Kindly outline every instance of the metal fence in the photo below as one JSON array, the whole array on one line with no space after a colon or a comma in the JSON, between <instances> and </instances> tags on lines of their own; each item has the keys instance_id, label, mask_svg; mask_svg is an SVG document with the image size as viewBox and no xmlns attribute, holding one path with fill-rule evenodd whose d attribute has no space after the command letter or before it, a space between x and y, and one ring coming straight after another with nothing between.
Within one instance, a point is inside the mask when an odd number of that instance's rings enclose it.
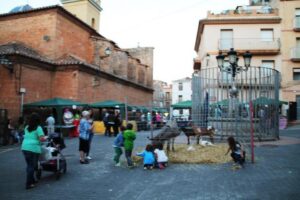
<instances>
[{"instance_id":1,"label":"metal fence","mask_svg":"<svg viewBox=\"0 0 300 200\"><path fill-rule=\"evenodd\" d=\"M194 124L200 127L204 127L213 126L217 131L217 135L222 137L233 136L246 140L250 140L251 122L253 126L254 138L260 140L277 139L279 136L279 89L280 83L279 76L279 72L271 68L257 67L250 67L248 71L242 71L236 75L234 88L230 73L222 72L217 68L207 68L193 74L192 85L193 94L192 99L192 120ZM231 96L232 92L236 92L235 97Z\"/></svg>"}]
</instances>

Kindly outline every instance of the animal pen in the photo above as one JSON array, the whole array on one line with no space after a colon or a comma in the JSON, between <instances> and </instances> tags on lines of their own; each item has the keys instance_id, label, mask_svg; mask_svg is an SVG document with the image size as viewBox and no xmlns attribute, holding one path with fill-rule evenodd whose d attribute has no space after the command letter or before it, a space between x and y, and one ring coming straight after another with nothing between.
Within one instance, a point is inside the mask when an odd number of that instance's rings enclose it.
<instances>
[{"instance_id":1,"label":"animal pen","mask_svg":"<svg viewBox=\"0 0 300 200\"><path fill-rule=\"evenodd\" d=\"M194 72L192 80L192 120L195 126L206 128L210 126L215 127L217 136L224 137L233 136L245 142L250 141L250 135L252 129L255 140L275 140L279 138L279 88L280 84L279 76L279 72L271 68L257 67L251 67L246 71L237 71L235 78L232 78L231 72L223 71L216 67L212 68L201 69L200 71Z\"/></svg>"}]
</instances>

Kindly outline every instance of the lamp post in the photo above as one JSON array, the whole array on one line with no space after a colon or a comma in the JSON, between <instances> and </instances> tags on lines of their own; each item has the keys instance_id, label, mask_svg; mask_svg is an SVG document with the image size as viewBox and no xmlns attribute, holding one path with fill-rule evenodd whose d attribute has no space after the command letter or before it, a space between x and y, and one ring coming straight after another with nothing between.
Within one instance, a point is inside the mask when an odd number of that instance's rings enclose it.
<instances>
[{"instance_id":1,"label":"lamp post","mask_svg":"<svg viewBox=\"0 0 300 200\"><path fill-rule=\"evenodd\" d=\"M12 65L13 63L3 55L1 56L0 57L0 64L3 65Z\"/></svg>"},{"instance_id":2,"label":"lamp post","mask_svg":"<svg viewBox=\"0 0 300 200\"><path fill-rule=\"evenodd\" d=\"M249 51L245 51L247 52L243 54L244 60L244 66L238 66L237 62L238 62L237 52L232 48L231 48L227 55L230 66L224 66L224 62L225 56L220 52L218 56L216 56L216 57L220 71L226 72L232 75L232 79L234 80L236 75L242 71L247 71L250 66L251 62L252 55Z\"/></svg>"},{"instance_id":3,"label":"lamp post","mask_svg":"<svg viewBox=\"0 0 300 200\"><path fill-rule=\"evenodd\" d=\"M237 90L236 85L235 78L237 74L242 72L243 71L248 71L249 67L250 67L251 63L252 54L248 51L247 52L243 54L244 62L244 66L239 66L238 63L238 58L237 53L232 47L227 54L229 65L225 67L224 62L225 56L220 52L218 56L216 56L218 66L221 72L223 72L227 73L231 75L232 83L230 91L229 91L231 99L231 104L228 106L230 106L229 111L231 115L237 114L236 110L234 105L237 105L238 88Z\"/></svg>"},{"instance_id":4,"label":"lamp post","mask_svg":"<svg viewBox=\"0 0 300 200\"><path fill-rule=\"evenodd\" d=\"M24 88L20 88L21 100L21 106L20 113L22 117L23 115L23 110L24 100L24 96L26 92L26 89Z\"/></svg>"},{"instance_id":5,"label":"lamp post","mask_svg":"<svg viewBox=\"0 0 300 200\"><path fill-rule=\"evenodd\" d=\"M111 55L112 51L108 46L104 51L105 56L104 54L104 56L100 56L101 59L108 57Z\"/></svg>"}]
</instances>

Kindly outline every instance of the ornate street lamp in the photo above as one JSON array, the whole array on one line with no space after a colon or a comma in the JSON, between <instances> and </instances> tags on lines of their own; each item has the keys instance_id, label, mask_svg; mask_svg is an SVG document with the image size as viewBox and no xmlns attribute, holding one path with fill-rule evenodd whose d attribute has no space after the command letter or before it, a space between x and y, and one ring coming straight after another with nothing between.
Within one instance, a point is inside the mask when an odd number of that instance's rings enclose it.
<instances>
[{"instance_id":1,"label":"ornate street lamp","mask_svg":"<svg viewBox=\"0 0 300 200\"><path fill-rule=\"evenodd\" d=\"M218 56L216 56L218 66L221 72L224 72L230 74L232 79L232 83L231 88L229 92L231 99L230 109L229 109L231 114L233 115L237 115L237 112L234 112L239 109L235 107L239 104L237 102L238 90L236 86L235 80L236 74L240 73L242 71L248 71L249 67L250 67L251 63L252 54L248 51L247 52L243 54L244 62L244 66L239 66L238 63L238 58L237 53L232 47L227 54L229 65L224 66L224 62L225 56L220 52Z\"/></svg>"},{"instance_id":2,"label":"ornate street lamp","mask_svg":"<svg viewBox=\"0 0 300 200\"><path fill-rule=\"evenodd\" d=\"M217 61L219 69L224 72L228 73L232 75L232 79L234 80L237 73L239 73L242 71L247 71L251 64L251 61L252 55L249 51L245 51L247 52L243 54L244 60L244 66L238 66L237 61L238 63L238 58L237 53L232 47L229 52L227 54L228 60L230 65L228 66L224 66L224 62L225 56L220 52L218 56L216 56Z\"/></svg>"}]
</instances>

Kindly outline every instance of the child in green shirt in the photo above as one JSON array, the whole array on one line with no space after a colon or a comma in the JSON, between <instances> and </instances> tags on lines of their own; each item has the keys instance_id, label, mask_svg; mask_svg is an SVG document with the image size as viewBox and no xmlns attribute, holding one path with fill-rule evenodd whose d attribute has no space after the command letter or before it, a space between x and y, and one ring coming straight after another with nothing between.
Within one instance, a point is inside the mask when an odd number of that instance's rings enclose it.
<instances>
[{"instance_id":1,"label":"child in green shirt","mask_svg":"<svg viewBox=\"0 0 300 200\"><path fill-rule=\"evenodd\" d=\"M128 167L133 167L133 163L131 158L133 147L134 149L134 141L136 138L136 134L134 130L131 129L133 129L133 125L130 123L129 122L123 135L124 141L125 156L127 160Z\"/></svg>"}]
</instances>

